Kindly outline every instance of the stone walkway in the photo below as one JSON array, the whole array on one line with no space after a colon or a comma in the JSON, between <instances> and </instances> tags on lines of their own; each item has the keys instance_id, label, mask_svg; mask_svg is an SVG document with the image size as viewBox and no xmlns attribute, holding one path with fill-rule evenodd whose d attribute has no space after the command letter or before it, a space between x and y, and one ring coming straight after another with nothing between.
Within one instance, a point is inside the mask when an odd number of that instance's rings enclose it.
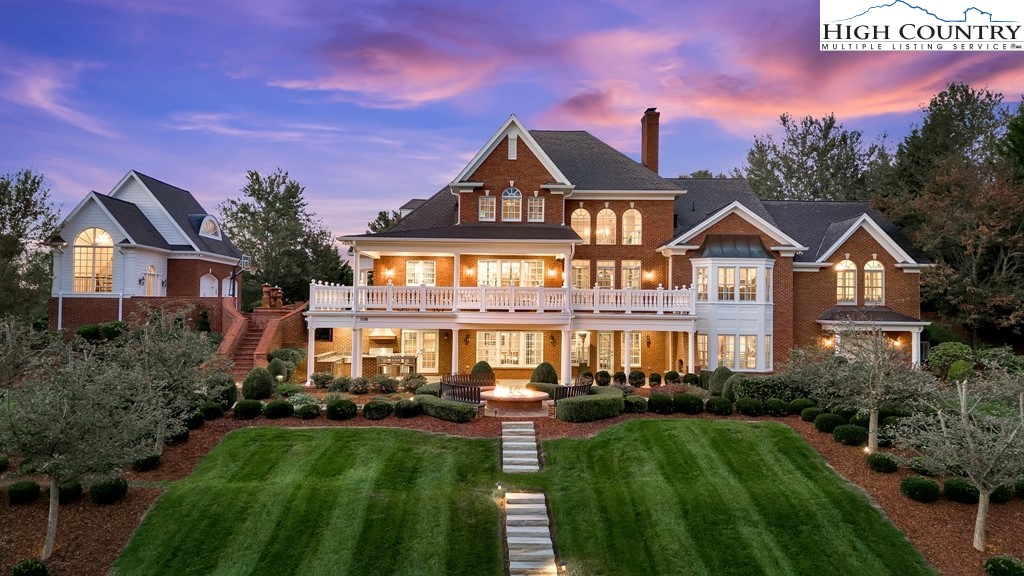
<instances>
[{"instance_id":1,"label":"stone walkway","mask_svg":"<svg viewBox=\"0 0 1024 576\"><path fill-rule=\"evenodd\" d=\"M549 529L549 523L544 493L508 493L505 497L506 525L506 541L509 557L509 576L525 576L558 575L558 570Z\"/></svg>"},{"instance_id":2,"label":"stone walkway","mask_svg":"<svg viewBox=\"0 0 1024 576\"><path fill-rule=\"evenodd\" d=\"M505 473L523 473L536 472L540 470L536 437L533 422L502 422L502 468Z\"/></svg>"}]
</instances>

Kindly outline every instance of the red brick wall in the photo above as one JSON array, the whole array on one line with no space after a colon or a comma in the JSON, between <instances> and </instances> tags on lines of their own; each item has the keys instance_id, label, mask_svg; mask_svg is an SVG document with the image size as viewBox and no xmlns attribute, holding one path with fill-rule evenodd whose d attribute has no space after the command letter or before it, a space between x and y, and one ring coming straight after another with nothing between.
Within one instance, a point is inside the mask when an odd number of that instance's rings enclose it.
<instances>
[{"instance_id":1,"label":"red brick wall","mask_svg":"<svg viewBox=\"0 0 1024 576\"><path fill-rule=\"evenodd\" d=\"M122 317L125 322L136 322L143 318L148 308L159 308L173 311L188 307L194 308L190 317L193 327L197 324L200 312L206 310L212 331L223 332L223 311L221 298L136 297L123 299ZM118 298L89 298L64 296L63 302L62 328L69 334L73 334L80 326L118 320ZM59 298L51 298L49 304L49 328L57 329L58 310Z\"/></svg>"},{"instance_id":2,"label":"red brick wall","mask_svg":"<svg viewBox=\"0 0 1024 576\"><path fill-rule=\"evenodd\" d=\"M385 285L389 279L394 286L406 286L406 261L435 261L435 285L440 286L453 286L454 257L422 256L381 256L374 264L374 278L375 285Z\"/></svg>"},{"instance_id":3,"label":"red brick wall","mask_svg":"<svg viewBox=\"0 0 1024 576\"><path fill-rule=\"evenodd\" d=\"M478 222L478 198L485 195L484 190L489 190L491 196L496 197L496 221L501 222L501 192L509 187L510 179L523 195L522 214L522 222L527 222L527 198L537 195L545 198L545 223L559 223L562 219L562 194L553 195L541 188L542 184L551 183L555 180L520 138L517 147L517 160L508 160L508 151L507 138L503 138L492 152L469 178L469 180L483 183L483 187L473 192L460 194L460 222Z\"/></svg>"},{"instance_id":4,"label":"red brick wall","mask_svg":"<svg viewBox=\"0 0 1024 576\"><path fill-rule=\"evenodd\" d=\"M168 279L166 291L167 297L190 298L198 296L200 279L203 275L212 274L218 279L218 292L223 288L221 282L232 275L232 265L199 260L185 259L168 259Z\"/></svg>"}]
</instances>

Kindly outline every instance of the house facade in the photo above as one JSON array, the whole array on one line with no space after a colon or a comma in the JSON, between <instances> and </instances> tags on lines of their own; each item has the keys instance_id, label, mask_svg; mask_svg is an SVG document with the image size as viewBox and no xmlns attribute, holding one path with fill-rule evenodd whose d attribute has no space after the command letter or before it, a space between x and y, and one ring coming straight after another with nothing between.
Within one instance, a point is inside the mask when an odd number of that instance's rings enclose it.
<instances>
[{"instance_id":1,"label":"house facade","mask_svg":"<svg viewBox=\"0 0 1024 576\"><path fill-rule=\"evenodd\" d=\"M109 194L90 192L62 222L50 243L54 252L53 282L49 307L50 329L74 331L79 326L117 320L127 320L132 312L145 306L192 305L207 312L213 329L220 330L223 299L237 300L237 277L242 268L242 255L224 234L217 218L205 210L189 192L132 170L117 183Z\"/></svg>"},{"instance_id":2,"label":"house facade","mask_svg":"<svg viewBox=\"0 0 1024 576\"><path fill-rule=\"evenodd\" d=\"M307 320L310 372L328 370L353 377L386 371L390 356L405 356L417 372L429 375L468 371L480 359L490 363L499 379L525 380L540 361L551 362L563 383L583 371L695 371L725 365L739 372L768 373L785 360L793 347L832 340L835 327L852 322L880 327L917 363L920 345L919 271L931 263L882 215L862 202L761 202L743 179L675 179L658 176L659 112L648 108L641 119L641 163L637 163L585 131L530 131L513 115L494 134L453 181L428 199L408 202L399 223L386 232L340 237L352 249L355 287L312 284Z\"/></svg>"}]
</instances>

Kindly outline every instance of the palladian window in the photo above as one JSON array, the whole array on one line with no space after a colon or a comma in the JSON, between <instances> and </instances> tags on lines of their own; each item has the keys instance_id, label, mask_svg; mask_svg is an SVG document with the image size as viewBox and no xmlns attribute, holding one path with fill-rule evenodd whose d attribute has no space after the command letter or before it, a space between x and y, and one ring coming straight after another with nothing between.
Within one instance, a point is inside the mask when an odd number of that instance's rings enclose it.
<instances>
[{"instance_id":1,"label":"palladian window","mask_svg":"<svg viewBox=\"0 0 1024 576\"><path fill-rule=\"evenodd\" d=\"M601 245L611 245L615 244L616 238L616 218L615 214L612 210L605 208L598 212L597 217L596 244Z\"/></svg>"},{"instance_id":2,"label":"palladian window","mask_svg":"<svg viewBox=\"0 0 1024 576\"><path fill-rule=\"evenodd\" d=\"M837 292L836 290L837 303L842 304L856 304L856 277L857 269L855 264L849 260L843 260L837 264L836 268L837 272Z\"/></svg>"},{"instance_id":3,"label":"palladian window","mask_svg":"<svg viewBox=\"0 0 1024 576\"><path fill-rule=\"evenodd\" d=\"M507 188L502 193L502 221L522 221L522 193L516 188Z\"/></svg>"},{"instance_id":4,"label":"palladian window","mask_svg":"<svg viewBox=\"0 0 1024 576\"><path fill-rule=\"evenodd\" d=\"M884 303L884 267L878 260L871 260L865 264L864 271L864 304L880 304Z\"/></svg>"},{"instance_id":5,"label":"palladian window","mask_svg":"<svg viewBox=\"0 0 1024 576\"><path fill-rule=\"evenodd\" d=\"M573 230L583 241L583 245L590 244L591 228L591 216L589 211L583 208L579 208L572 212L570 224Z\"/></svg>"},{"instance_id":6,"label":"palladian window","mask_svg":"<svg viewBox=\"0 0 1024 576\"><path fill-rule=\"evenodd\" d=\"M622 216L622 245L640 245L642 241L642 215L637 209L627 209Z\"/></svg>"},{"instance_id":7,"label":"palladian window","mask_svg":"<svg viewBox=\"0 0 1024 576\"><path fill-rule=\"evenodd\" d=\"M113 240L108 232L99 228L90 228L83 231L75 238L73 251L74 263L74 292L107 293L112 292L113 282L113 257L114 253Z\"/></svg>"}]
</instances>

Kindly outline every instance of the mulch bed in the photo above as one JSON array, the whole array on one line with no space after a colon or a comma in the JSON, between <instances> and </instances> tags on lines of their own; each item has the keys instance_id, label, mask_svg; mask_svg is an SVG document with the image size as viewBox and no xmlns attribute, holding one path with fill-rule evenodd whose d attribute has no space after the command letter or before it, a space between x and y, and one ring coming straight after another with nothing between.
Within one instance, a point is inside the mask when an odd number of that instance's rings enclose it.
<instances>
[{"instance_id":1,"label":"mulch bed","mask_svg":"<svg viewBox=\"0 0 1024 576\"><path fill-rule=\"evenodd\" d=\"M165 448L159 469L144 473L127 473L132 486L126 499L115 505L97 506L86 499L60 507L57 547L49 563L57 575L104 576L160 492L159 483L185 478L226 433L239 428L270 425L293 427L380 427L412 429L464 437L499 437L502 419L487 417L465 424L454 424L423 416L400 420L393 416L372 423L360 417L346 421L329 421L322 416L308 421L296 419L239 421L227 418L208 422L199 430L192 431L190 441ZM907 471L884 475L870 470L865 463L863 449L836 444L829 435L816 432L812 425L793 416L783 419L767 419L784 422L808 441L842 477L864 490L940 572L948 576L984 576L982 564L989 555L1006 552L1024 558L1024 501L1016 497L1011 503L991 506L988 527L988 551L980 554L971 546L976 506L941 501L931 504L919 504L899 495L898 484ZM0 574L7 574L16 562L39 554L45 536L47 504L45 495L29 506L0 506ZM647 418L695 418L722 419L716 416L674 416L624 414L615 418L590 423L574 424L547 418L533 418L539 441L567 437L584 438L623 421ZM733 420L763 420L732 415Z\"/></svg>"}]
</instances>

